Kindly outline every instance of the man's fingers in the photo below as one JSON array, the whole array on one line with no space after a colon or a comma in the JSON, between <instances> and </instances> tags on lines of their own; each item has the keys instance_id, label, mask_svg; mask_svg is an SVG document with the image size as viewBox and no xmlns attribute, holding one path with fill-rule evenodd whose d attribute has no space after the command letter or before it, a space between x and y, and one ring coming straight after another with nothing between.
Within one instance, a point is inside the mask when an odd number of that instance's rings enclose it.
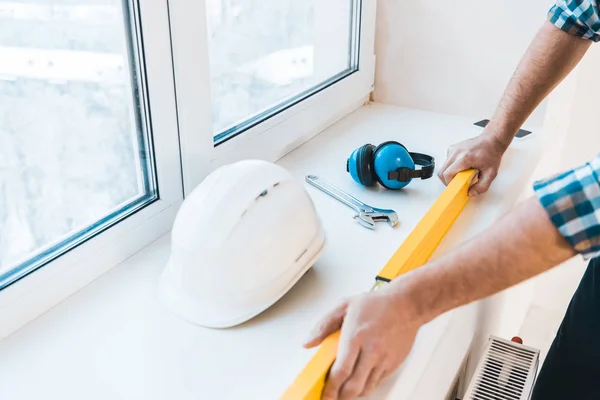
<instances>
[{"instance_id":1,"label":"man's fingers","mask_svg":"<svg viewBox=\"0 0 600 400\"><path fill-rule=\"evenodd\" d=\"M444 178L443 182L447 185L451 182L455 175L469 168L468 164L466 163L465 159L458 159L443 172L443 176Z\"/></svg>"},{"instance_id":2,"label":"man's fingers","mask_svg":"<svg viewBox=\"0 0 600 400\"><path fill-rule=\"evenodd\" d=\"M468 195L471 197L475 197L484 193L487 192L493 181L497 176L497 172L493 170L486 170L478 174L478 179L476 183L472 185L469 191Z\"/></svg>"},{"instance_id":3,"label":"man's fingers","mask_svg":"<svg viewBox=\"0 0 600 400\"><path fill-rule=\"evenodd\" d=\"M363 350L360 353L355 366L353 374L346 381L341 388L340 395L340 400L353 400L362 393L369 377L372 371L376 366L377 359L371 354Z\"/></svg>"},{"instance_id":4,"label":"man's fingers","mask_svg":"<svg viewBox=\"0 0 600 400\"><path fill-rule=\"evenodd\" d=\"M307 341L305 342L304 347L311 348L318 345L331 334L341 328L349 303L345 302L337 307L324 318L311 333Z\"/></svg>"},{"instance_id":5,"label":"man's fingers","mask_svg":"<svg viewBox=\"0 0 600 400\"><path fill-rule=\"evenodd\" d=\"M378 387L386 373L386 369L380 365L384 364L384 362L372 369L361 394L361 396L369 396L376 387Z\"/></svg>"},{"instance_id":6,"label":"man's fingers","mask_svg":"<svg viewBox=\"0 0 600 400\"><path fill-rule=\"evenodd\" d=\"M454 163L456 156L456 152L450 152L449 150L447 158L443 165L440 168L438 174L439 179L447 186L448 182L446 182L444 174L448 168L450 166Z\"/></svg>"},{"instance_id":7,"label":"man's fingers","mask_svg":"<svg viewBox=\"0 0 600 400\"><path fill-rule=\"evenodd\" d=\"M338 400L339 398L340 390L349 377L353 374L360 350L358 344L351 341L345 341L341 340L340 343L336 360L331 368L322 396L323 400Z\"/></svg>"}]
</instances>

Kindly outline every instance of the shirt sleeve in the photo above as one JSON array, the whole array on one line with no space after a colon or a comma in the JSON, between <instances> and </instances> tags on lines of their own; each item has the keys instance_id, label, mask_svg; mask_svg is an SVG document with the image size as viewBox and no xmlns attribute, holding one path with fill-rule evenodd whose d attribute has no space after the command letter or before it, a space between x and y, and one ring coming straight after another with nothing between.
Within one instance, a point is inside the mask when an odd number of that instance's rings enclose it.
<instances>
[{"instance_id":1,"label":"shirt sleeve","mask_svg":"<svg viewBox=\"0 0 600 400\"><path fill-rule=\"evenodd\" d=\"M591 161L577 168L545 180L534 182L534 190L539 200L548 214L552 222L578 253L582 255L585 260L600 256L600 154Z\"/></svg>"},{"instance_id":2,"label":"shirt sleeve","mask_svg":"<svg viewBox=\"0 0 600 400\"><path fill-rule=\"evenodd\" d=\"M600 14L598 6L598 0L557 0L556 4L551 8L548 14L548 20L560 29L568 33L596 42L600 41Z\"/></svg>"}]
</instances>

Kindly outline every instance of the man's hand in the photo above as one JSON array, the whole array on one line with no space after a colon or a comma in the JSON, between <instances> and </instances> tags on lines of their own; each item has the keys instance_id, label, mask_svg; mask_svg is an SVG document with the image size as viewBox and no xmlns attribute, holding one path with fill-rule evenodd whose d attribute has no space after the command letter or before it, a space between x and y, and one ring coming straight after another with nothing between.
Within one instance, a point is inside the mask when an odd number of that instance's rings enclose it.
<instances>
[{"instance_id":1,"label":"man's hand","mask_svg":"<svg viewBox=\"0 0 600 400\"><path fill-rule=\"evenodd\" d=\"M571 245L554 226L547 213L536 197L532 196L486 230L450 252L443 254L439 258L393 280L384 288L343 302L320 323L305 346L315 347L331 334L341 328L340 338L336 360L332 366L323 394L323 400L349 400L368 394L399 367L411 350L417 333L421 326L450 310L489 296L540 274L574 256L576 252Z\"/></svg>"},{"instance_id":2,"label":"man's hand","mask_svg":"<svg viewBox=\"0 0 600 400\"><path fill-rule=\"evenodd\" d=\"M482 194L486 192L497 175L503 154L506 150L506 146L494 136L484 132L480 136L455 144L449 148L447 158L445 162L438 172L439 177L445 185L449 184L457 173L469 169L475 169L479 171L477 177L469 191L469 196L473 197Z\"/></svg>"},{"instance_id":3,"label":"man's hand","mask_svg":"<svg viewBox=\"0 0 600 400\"><path fill-rule=\"evenodd\" d=\"M487 191L497 174L502 155L518 130L539 104L568 74L578 63L591 45L591 41L566 33L547 20L534 39L513 75L493 116L483 133L478 137L455 145L449 151L447 160L438 173L441 180L447 185L457 173L470 168L479 170L478 180L470 189L469 196L480 195Z\"/></svg>"},{"instance_id":4,"label":"man's hand","mask_svg":"<svg viewBox=\"0 0 600 400\"><path fill-rule=\"evenodd\" d=\"M409 353L421 324L415 313L410 312L412 308L408 301L401 300L398 295L383 289L344 302L323 319L312 334L305 347L309 348L317 346L328 336L341 328L340 340L336 360L331 369L323 394L323 400L348 400L367 395L399 367Z\"/></svg>"}]
</instances>

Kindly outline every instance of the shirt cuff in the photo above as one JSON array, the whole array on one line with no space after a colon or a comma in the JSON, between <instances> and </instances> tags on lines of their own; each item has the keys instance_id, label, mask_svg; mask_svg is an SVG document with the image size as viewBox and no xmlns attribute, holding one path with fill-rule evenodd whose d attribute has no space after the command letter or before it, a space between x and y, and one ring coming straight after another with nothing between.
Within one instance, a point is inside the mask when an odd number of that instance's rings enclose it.
<instances>
[{"instance_id":1,"label":"shirt cuff","mask_svg":"<svg viewBox=\"0 0 600 400\"><path fill-rule=\"evenodd\" d=\"M600 41L600 14L596 0L558 0L556 4L548 11L548 20L558 28L570 34L597 42Z\"/></svg>"},{"instance_id":2,"label":"shirt cuff","mask_svg":"<svg viewBox=\"0 0 600 400\"><path fill-rule=\"evenodd\" d=\"M537 197L554 225L578 253L586 260L600 256L600 154L590 162L572 170L545 180L536 181L533 186Z\"/></svg>"}]
</instances>

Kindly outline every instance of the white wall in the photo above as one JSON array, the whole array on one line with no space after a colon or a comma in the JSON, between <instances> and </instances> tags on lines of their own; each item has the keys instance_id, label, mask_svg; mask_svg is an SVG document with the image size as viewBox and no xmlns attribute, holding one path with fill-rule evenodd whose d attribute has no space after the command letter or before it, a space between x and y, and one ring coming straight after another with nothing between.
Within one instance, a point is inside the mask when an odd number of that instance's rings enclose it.
<instances>
[{"instance_id":1,"label":"white wall","mask_svg":"<svg viewBox=\"0 0 600 400\"><path fill-rule=\"evenodd\" d=\"M377 40L376 44L377 64L374 101L478 118L490 117L502 93L519 61L538 29L543 23L554 0L513 0L491 1L466 0L459 2L445 2L437 0L378 0ZM544 109L542 104L528 122L538 125L543 121Z\"/></svg>"}]
</instances>

